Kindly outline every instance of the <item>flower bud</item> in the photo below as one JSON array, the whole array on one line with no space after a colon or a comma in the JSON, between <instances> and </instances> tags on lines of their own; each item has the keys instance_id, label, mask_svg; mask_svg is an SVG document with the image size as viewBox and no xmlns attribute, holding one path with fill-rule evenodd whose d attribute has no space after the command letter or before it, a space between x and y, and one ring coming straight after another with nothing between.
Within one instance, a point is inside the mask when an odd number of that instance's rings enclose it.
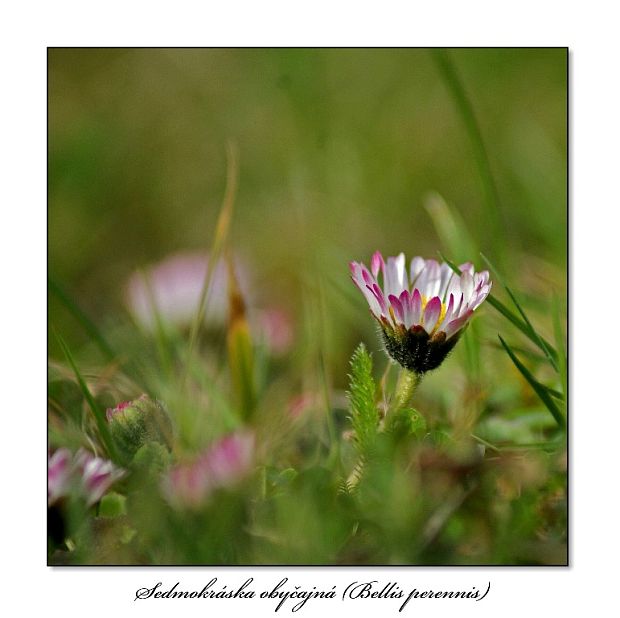
<instances>
[{"instance_id":1,"label":"flower bud","mask_svg":"<svg viewBox=\"0 0 620 618\"><path fill-rule=\"evenodd\" d=\"M111 435L121 455L128 461L132 460L137 451L145 444L149 442L158 442L170 450L172 442L172 426L169 416L161 402L151 399L144 394L136 400L119 403L115 408L111 408L106 411L106 416L109 423Z\"/></svg>"}]
</instances>

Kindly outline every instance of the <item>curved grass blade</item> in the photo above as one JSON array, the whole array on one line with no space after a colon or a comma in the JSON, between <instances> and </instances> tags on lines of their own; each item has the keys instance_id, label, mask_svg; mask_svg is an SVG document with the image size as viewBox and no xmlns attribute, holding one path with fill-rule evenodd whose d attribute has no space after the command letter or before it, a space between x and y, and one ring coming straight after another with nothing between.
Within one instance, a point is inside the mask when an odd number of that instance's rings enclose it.
<instances>
[{"instance_id":1,"label":"curved grass blade","mask_svg":"<svg viewBox=\"0 0 620 618\"><path fill-rule=\"evenodd\" d=\"M431 50L433 58L448 89L453 98L472 145L474 156L479 173L485 199L486 212L491 225L490 243L494 250L494 254L501 256L502 243L497 241L503 238L501 226L501 216L499 194L491 169L490 161L472 105L466 93L457 71L445 48Z\"/></svg>"},{"instance_id":2,"label":"curved grass blade","mask_svg":"<svg viewBox=\"0 0 620 618\"><path fill-rule=\"evenodd\" d=\"M76 319L95 342L105 357L110 361L114 360L117 355L111 346L91 319L86 314L70 297L54 279L48 277L48 287L52 292Z\"/></svg>"},{"instance_id":3,"label":"curved grass blade","mask_svg":"<svg viewBox=\"0 0 620 618\"><path fill-rule=\"evenodd\" d=\"M238 173L237 152L233 144L229 143L227 149L228 167L225 194L215 230L206 272L199 303L191 329L188 348L186 369L184 373L184 380L187 375L193 352L198 337L199 331L204 319L212 277L224 247L229 231L232 218L234 203L237 189Z\"/></svg>"},{"instance_id":4,"label":"curved grass blade","mask_svg":"<svg viewBox=\"0 0 620 618\"><path fill-rule=\"evenodd\" d=\"M170 351L170 341L167 335L166 327L157 303L151 280L143 268L138 270L139 274L142 279L146 291L149 304L153 313L155 324L155 330L157 347L161 365L168 375L172 375L172 359Z\"/></svg>"},{"instance_id":5,"label":"curved grass blade","mask_svg":"<svg viewBox=\"0 0 620 618\"><path fill-rule=\"evenodd\" d=\"M536 339L538 345L543 351L556 371L559 372L559 368L557 362L557 353L555 350L551 351L550 344L547 344L541 336L537 333L517 299L498 271L486 256L481 251L480 255L487 264L494 272L501 284L509 295L514 304L517 308L521 316L528 327L531 333Z\"/></svg>"},{"instance_id":6,"label":"curved grass blade","mask_svg":"<svg viewBox=\"0 0 620 618\"><path fill-rule=\"evenodd\" d=\"M556 421L560 428L565 429L566 425L566 421L563 415L552 399L544 386L538 382L528 369L522 364L502 337L498 335L501 343L507 353L517 368L533 389L545 405Z\"/></svg>"},{"instance_id":7,"label":"curved grass blade","mask_svg":"<svg viewBox=\"0 0 620 618\"><path fill-rule=\"evenodd\" d=\"M433 191L428 194L425 199L423 204L432 221L438 236L442 243L443 247L459 260L464 261L477 252L475 243L468 231L464 221L454 209L450 207L444 198L438 193Z\"/></svg>"},{"instance_id":8,"label":"curved grass blade","mask_svg":"<svg viewBox=\"0 0 620 618\"><path fill-rule=\"evenodd\" d=\"M560 322L560 311L557 297L554 294L553 301L553 321L556 346L559 351L559 371L562 388L563 400L567 403L568 397L568 365L562 329Z\"/></svg>"},{"instance_id":9,"label":"curved grass blade","mask_svg":"<svg viewBox=\"0 0 620 618\"><path fill-rule=\"evenodd\" d=\"M69 349L60 335L54 330L57 340L64 353L67 360L71 366L89 407L93 413L101 439L109 457L116 463L119 463L119 459L106 421L104 412L97 403L92 395L81 374Z\"/></svg>"}]
</instances>

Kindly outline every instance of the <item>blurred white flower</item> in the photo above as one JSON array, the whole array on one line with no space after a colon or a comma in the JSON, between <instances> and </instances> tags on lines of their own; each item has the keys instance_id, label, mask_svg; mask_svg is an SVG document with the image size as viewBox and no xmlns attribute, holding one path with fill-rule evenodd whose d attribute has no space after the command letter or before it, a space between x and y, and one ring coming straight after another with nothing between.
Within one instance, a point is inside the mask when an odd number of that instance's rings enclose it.
<instances>
[{"instance_id":1,"label":"blurred white flower","mask_svg":"<svg viewBox=\"0 0 620 618\"><path fill-rule=\"evenodd\" d=\"M139 324L148 330L155 330L157 313L163 322L180 327L189 326L197 311L208 266L208 256L201 252L181 252L169 256L147 269L133 273L129 279L126 288L126 301L128 308ZM226 321L228 310L228 276L225 263L220 259L213 272L208 294L208 304L204 321L217 325L223 325ZM245 269L236 264L235 268L242 293L246 296L248 292L248 277Z\"/></svg>"}]
</instances>

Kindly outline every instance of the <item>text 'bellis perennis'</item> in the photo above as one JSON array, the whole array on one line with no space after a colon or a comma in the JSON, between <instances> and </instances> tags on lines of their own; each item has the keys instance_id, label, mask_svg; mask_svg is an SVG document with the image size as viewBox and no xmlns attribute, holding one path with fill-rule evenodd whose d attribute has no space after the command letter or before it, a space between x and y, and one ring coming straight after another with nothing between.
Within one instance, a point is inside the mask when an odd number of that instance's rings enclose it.
<instances>
[{"instance_id":1,"label":"text 'bellis perennis'","mask_svg":"<svg viewBox=\"0 0 620 618\"><path fill-rule=\"evenodd\" d=\"M378 250L372 257L370 271L363 263L351 262L350 268L353 281L363 293L370 307L371 312L381 327L386 348L389 355L407 370L421 374L438 367L455 345L474 312L487 297L491 289L488 270L476 273L472 264L468 262L459 266L460 276L446 263L414 257L407 271L404 253L384 259Z\"/></svg>"}]
</instances>

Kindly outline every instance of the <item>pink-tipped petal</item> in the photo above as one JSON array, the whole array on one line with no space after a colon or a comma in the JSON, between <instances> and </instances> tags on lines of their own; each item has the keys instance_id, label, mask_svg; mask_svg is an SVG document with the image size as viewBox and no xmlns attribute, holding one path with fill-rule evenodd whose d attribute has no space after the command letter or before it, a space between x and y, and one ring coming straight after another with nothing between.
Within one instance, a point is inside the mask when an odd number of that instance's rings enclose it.
<instances>
[{"instance_id":1,"label":"pink-tipped petal","mask_svg":"<svg viewBox=\"0 0 620 618\"><path fill-rule=\"evenodd\" d=\"M368 269L364 264L360 264L362 275L362 277L366 283L366 284L371 285L376 282L375 278L373 277Z\"/></svg>"},{"instance_id":2,"label":"pink-tipped petal","mask_svg":"<svg viewBox=\"0 0 620 618\"><path fill-rule=\"evenodd\" d=\"M440 298L436 296L430 299L426 305L424 312L424 327L427 333L431 334L435 327L441 314L442 304Z\"/></svg>"},{"instance_id":3,"label":"pink-tipped petal","mask_svg":"<svg viewBox=\"0 0 620 618\"><path fill-rule=\"evenodd\" d=\"M388 295L388 299L392 308L393 308L396 319L401 323L404 323L404 314L403 307L400 301L397 297L393 295Z\"/></svg>"},{"instance_id":4,"label":"pink-tipped petal","mask_svg":"<svg viewBox=\"0 0 620 618\"><path fill-rule=\"evenodd\" d=\"M446 334L447 339L456 334L459 330L463 328L468 321L474 311L468 310L461 316L453 320L443 329Z\"/></svg>"},{"instance_id":5,"label":"pink-tipped petal","mask_svg":"<svg viewBox=\"0 0 620 618\"><path fill-rule=\"evenodd\" d=\"M412 325L416 325L421 323L422 309L422 301L420 292L416 288L411 296L411 300L412 316L411 314Z\"/></svg>"},{"instance_id":6,"label":"pink-tipped petal","mask_svg":"<svg viewBox=\"0 0 620 618\"><path fill-rule=\"evenodd\" d=\"M489 271L483 271L478 273L475 273L474 278L474 283L475 289L479 289L488 283L489 277Z\"/></svg>"},{"instance_id":7,"label":"pink-tipped petal","mask_svg":"<svg viewBox=\"0 0 620 618\"><path fill-rule=\"evenodd\" d=\"M404 322L405 328L409 328L412 324L411 318L412 316L412 308L411 297L408 291L404 290L399 297L400 302L403 308Z\"/></svg>"},{"instance_id":8,"label":"pink-tipped petal","mask_svg":"<svg viewBox=\"0 0 620 618\"><path fill-rule=\"evenodd\" d=\"M375 317L379 318L383 312L381 304L373 288L369 286L365 286L362 290L371 310Z\"/></svg>"},{"instance_id":9,"label":"pink-tipped petal","mask_svg":"<svg viewBox=\"0 0 620 618\"><path fill-rule=\"evenodd\" d=\"M380 251L376 251L373 255L371 259L371 271L376 280L379 270L383 268L385 263L382 255Z\"/></svg>"},{"instance_id":10,"label":"pink-tipped petal","mask_svg":"<svg viewBox=\"0 0 620 618\"><path fill-rule=\"evenodd\" d=\"M486 299L490 291L490 286L484 286L480 291L474 293L474 295L468 306L469 309L474 310Z\"/></svg>"},{"instance_id":11,"label":"pink-tipped petal","mask_svg":"<svg viewBox=\"0 0 620 618\"><path fill-rule=\"evenodd\" d=\"M378 285L374 283L372 290L380 305L383 314L387 316L387 304L384 293Z\"/></svg>"},{"instance_id":12,"label":"pink-tipped petal","mask_svg":"<svg viewBox=\"0 0 620 618\"><path fill-rule=\"evenodd\" d=\"M463 264L462 263L459 267L459 271L460 269L461 273L467 272L469 274L473 277L474 273L474 267L472 263L471 262L467 262Z\"/></svg>"}]
</instances>

